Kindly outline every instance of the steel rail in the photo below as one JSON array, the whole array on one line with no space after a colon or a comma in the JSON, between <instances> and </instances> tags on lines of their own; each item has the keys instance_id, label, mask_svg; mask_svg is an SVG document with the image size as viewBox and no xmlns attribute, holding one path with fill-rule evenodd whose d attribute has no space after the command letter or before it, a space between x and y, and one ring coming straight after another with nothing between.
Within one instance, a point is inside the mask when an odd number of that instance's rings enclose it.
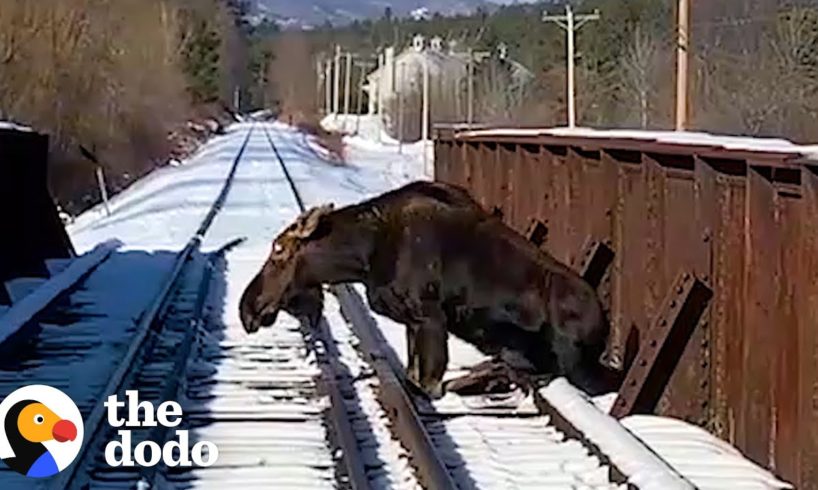
<instances>
[{"instance_id":1,"label":"steel rail","mask_svg":"<svg viewBox=\"0 0 818 490\"><path fill-rule=\"evenodd\" d=\"M192 314L182 342L177 348L173 361L172 373L179 373L179 375L171 378L162 389L158 400L165 400L178 399L180 388L184 386L182 373L189 358L198 334L204 326L205 310L207 298L210 293L210 285L216 261L221 260L226 252L243 241L243 239L238 239L230 242L218 250L210 254L204 266L203 276L198 289ZM141 481L148 484L152 488L157 488L155 482L157 473L168 470L166 464L162 463L156 466L145 468L140 468ZM170 429L161 425L158 425L150 430L150 434L147 440L155 441L163 446L168 440Z\"/></svg>"},{"instance_id":2,"label":"steel rail","mask_svg":"<svg viewBox=\"0 0 818 490\"><path fill-rule=\"evenodd\" d=\"M364 462L361 457L357 439L344 404L345 398L338 381L339 374L343 369L338 359L339 353L325 318L322 316L318 327L312 331L312 335L323 345L326 354L315 349L322 373L323 380L322 385L330 397L331 419L337 441L341 448L343 461L350 486L355 490L361 490L370 488ZM305 204L283 159L266 128L264 128L265 135L280 165L299 208L302 212L306 210Z\"/></svg>"},{"instance_id":3,"label":"steel rail","mask_svg":"<svg viewBox=\"0 0 818 490\"><path fill-rule=\"evenodd\" d=\"M353 331L361 342L359 349L368 359L379 379L378 397L392 423L391 429L409 453L410 461L419 479L425 488L436 490L453 489L457 488L444 462L437 452L435 446L402 382L402 371L392 358L386 354L384 349L385 341L361 297L350 285L333 285L330 289L338 299L342 314L350 324ZM306 210L306 205L284 160L268 131L265 127L264 132L288 182L298 205L302 212ZM328 331L319 331L318 335L324 336L323 342L328 346L334 341Z\"/></svg>"},{"instance_id":4,"label":"steel rail","mask_svg":"<svg viewBox=\"0 0 818 490\"><path fill-rule=\"evenodd\" d=\"M354 490L363 490L371 488L366 472L365 465L359 449L356 436L346 406L346 399L354 399L354 393L346 392L342 389L342 378L350 378L348 370L339 360L340 354L332 336L327 320L322 316L316 328L310 328L307 324L302 322L302 330L317 358L322 376L318 384L330 398L330 410L336 444L340 446L347 484Z\"/></svg>"},{"instance_id":5,"label":"steel rail","mask_svg":"<svg viewBox=\"0 0 818 490\"><path fill-rule=\"evenodd\" d=\"M104 397L122 393L135 372L135 362L145 352L148 341L160 326L171 297L184 268L200 245L204 236L221 209L231 188L238 165L248 145L254 126L251 126L226 178L225 184L194 235L177 255L172 270L160 291L142 317L127 351L102 392ZM90 451L91 447L98 448L101 442L97 439L106 433L104 425L107 410L100 402L93 409L85 424L86 430L85 439L73 464L51 481L49 487L58 490L76 488L79 475L87 467L86 458L99 453Z\"/></svg>"}]
</instances>

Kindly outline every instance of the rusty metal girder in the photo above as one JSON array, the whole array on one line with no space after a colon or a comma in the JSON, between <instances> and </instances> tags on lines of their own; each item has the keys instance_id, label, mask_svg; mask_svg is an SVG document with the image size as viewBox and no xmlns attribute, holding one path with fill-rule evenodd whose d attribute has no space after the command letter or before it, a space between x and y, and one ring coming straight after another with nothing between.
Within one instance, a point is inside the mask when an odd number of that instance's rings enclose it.
<instances>
[{"instance_id":1,"label":"rusty metal girder","mask_svg":"<svg viewBox=\"0 0 818 490\"><path fill-rule=\"evenodd\" d=\"M542 247L547 239L548 233L548 227L544 223L537 219L532 219L527 230L525 235L528 240L538 247Z\"/></svg>"},{"instance_id":2,"label":"rusty metal girder","mask_svg":"<svg viewBox=\"0 0 818 490\"><path fill-rule=\"evenodd\" d=\"M583 249L579 264L576 269L585 280L595 288L599 287L603 279L614 259L614 251L604 243L589 237Z\"/></svg>"},{"instance_id":3,"label":"rusty metal girder","mask_svg":"<svg viewBox=\"0 0 818 490\"><path fill-rule=\"evenodd\" d=\"M629 370L611 412L612 417L619 418L635 413L652 413L690 338L713 294L709 287L688 271L680 274L665 299L659 312L646 338L642 341L638 355Z\"/></svg>"}]
</instances>

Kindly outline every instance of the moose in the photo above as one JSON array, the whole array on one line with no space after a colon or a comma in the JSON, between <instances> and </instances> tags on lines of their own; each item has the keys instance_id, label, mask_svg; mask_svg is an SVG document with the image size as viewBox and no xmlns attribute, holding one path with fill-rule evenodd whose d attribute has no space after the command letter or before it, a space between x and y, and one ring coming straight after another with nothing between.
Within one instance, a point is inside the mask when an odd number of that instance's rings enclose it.
<instances>
[{"instance_id":1,"label":"moose","mask_svg":"<svg viewBox=\"0 0 818 490\"><path fill-rule=\"evenodd\" d=\"M244 329L250 334L274 323L281 310L315 324L322 315L323 300L321 285L357 282L365 285L371 310L406 326L407 346L407 378L431 399L443 396L443 379L449 359L447 339L450 333L517 371L530 374L532 378L562 376L588 392L600 393L600 357L606 345L610 327L594 288L576 273L508 226L495 214L487 212L465 189L445 183L417 181L357 204L335 209L332 203L307 210L274 239L271 254L243 294L238 309Z\"/></svg>"}]
</instances>

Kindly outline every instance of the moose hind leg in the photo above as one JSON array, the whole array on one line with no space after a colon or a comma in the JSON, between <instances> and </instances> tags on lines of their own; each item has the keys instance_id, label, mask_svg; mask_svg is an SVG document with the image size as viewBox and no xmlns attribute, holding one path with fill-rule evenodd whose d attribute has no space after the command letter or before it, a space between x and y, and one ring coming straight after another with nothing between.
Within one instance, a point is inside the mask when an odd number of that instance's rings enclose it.
<instances>
[{"instance_id":1,"label":"moose hind leg","mask_svg":"<svg viewBox=\"0 0 818 490\"><path fill-rule=\"evenodd\" d=\"M557 333L553 338L552 348L556 358L558 375L564 376L574 385L593 397L608 391L609 386L599 363L589 356L577 342L567 336Z\"/></svg>"}]
</instances>

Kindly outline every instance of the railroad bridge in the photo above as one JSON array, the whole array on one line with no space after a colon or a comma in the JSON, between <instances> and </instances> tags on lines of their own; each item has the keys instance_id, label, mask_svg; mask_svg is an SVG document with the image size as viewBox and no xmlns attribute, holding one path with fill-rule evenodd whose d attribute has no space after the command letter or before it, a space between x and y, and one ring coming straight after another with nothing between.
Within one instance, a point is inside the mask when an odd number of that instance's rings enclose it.
<instances>
[{"instance_id":1,"label":"railroad bridge","mask_svg":"<svg viewBox=\"0 0 818 490\"><path fill-rule=\"evenodd\" d=\"M596 273L600 279L599 288L613 325L608 357L612 364L629 373L618 403L632 403L642 390L645 406L614 407L614 411L645 410L689 420L734 444L755 461L811 489L818 477L818 186L818 163L809 156L814 150L782 141L659 132L442 127L437 128L435 147L435 179L464 186L488 208L497 210L512 227L530 236L561 261L577 265L604 246L611 256ZM680 319L671 308L692 299L677 281L688 273L713 293L701 313ZM657 343L671 348L657 354Z\"/></svg>"},{"instance_id":2,"label":"railroad bridge","mask_svg":"<svg viewBox=\"0 0 818 490\"><path fill-rule=\"evenodd\" d=\"M624 489L816 488L816 330L814 326L816 183L805 149L785 142L721 139L689 135L581 131L437 128L435 178L461 184L523 234L574 267L599 288L615 328L606 360L626 377L621 390L592 400L561 378L527 396L448 396L433 402L418 397L406 386L403 327L371 312L358 284L328 287L322 322L315 329L285 314L271 327L247 336L238 317L239 295L269 254L270 240L307 207L326 203L351 204L424 176L420 146L347 142L351 161L339 166L297 127L251 119L228 128L181 165L160 169L110 200L110 213L94 207L68 225L68 244L49 205L31 204L50 228L15 242L3 262L14 266L16 253L34 266L0 278L8 295L0 300L0 400L25 384L42 383L61 389L79 406L84 430L74 443L75 456L56 477L37 482L37 488L387 488L464 489L569 488ZM130 390L155 406L168 400L179 401L191 440L212 442L220 451L213 467L113 467L101 457L116 431L106 420L105 398ZM450 380L485 358L450 337ZM0 489L31 488L32 482L0 463ZM166 427L134 429L133 441L169 441L174 432ZM44 171L25 183L44 197ZM20 165L26 158L17 153L3 165ZM705 428L742 450L737 450L684 419ZM54 243L51 249L26 245L34 241ZM0 458L8 457L8 447L0 436Z\"/></svg>"}]
</instances>

